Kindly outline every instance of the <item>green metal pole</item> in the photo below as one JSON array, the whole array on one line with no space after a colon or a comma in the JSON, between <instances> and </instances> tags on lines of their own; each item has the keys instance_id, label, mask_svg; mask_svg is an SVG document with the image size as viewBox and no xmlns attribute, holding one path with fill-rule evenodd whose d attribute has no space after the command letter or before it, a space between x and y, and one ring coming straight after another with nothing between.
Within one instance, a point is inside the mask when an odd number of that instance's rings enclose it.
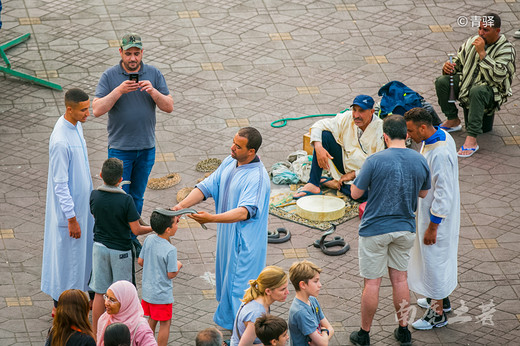
<instances>
[{"instance_id":1,"label":"green metal pole","mask_svg":"<svg viewBox=\"0 0 520 346\"><path fill-rule=\"evenodd\" d=\"M5 51L14 46L24 42L25 41L29 39L31 34L29 33L22 35L15 39L8 42L3 45L0 46L0 50L1 48L4 52Z\"/></svg>"},{"instance_id":2,"label":"green metal pole","mask_svg":"<svg viewBox=\"0 0 520 346\"><path fill-rule=\"evenodd\" d=\"M59 85L39 78L20 72L16 71L11 68L11 64L6 55L4 51L29 39L31 34L27 33L28 34L23 35L0 46L0 55L4 61L6 63L7 67L0 66L0 71L13 76L50 88L61 91L63 88Z\"/></svg>"},{"instance_id":3,"label":"green metal pole","mask_svg":"<svg viewBox=\"0 0 520 346\"><path fill-rule=\"evenodd\" d=\"M63 90L61 86L57 84L38 78L30 75L7 68L0 66L0 71L10 75L12 75L19 78L24 79L37 84L50 88L60 91Z\"/></svg>"}]
</instances>

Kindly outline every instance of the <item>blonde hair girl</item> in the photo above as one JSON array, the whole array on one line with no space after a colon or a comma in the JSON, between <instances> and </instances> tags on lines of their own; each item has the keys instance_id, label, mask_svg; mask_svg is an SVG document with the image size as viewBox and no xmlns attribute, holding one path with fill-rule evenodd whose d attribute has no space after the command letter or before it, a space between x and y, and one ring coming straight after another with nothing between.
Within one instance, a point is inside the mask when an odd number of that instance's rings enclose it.
<instances>
[{"instance_id":1,"label":"blonde hair girl","mask_svg":"<svg viewBox=\"0 0 520 346\"><path fill-rule=\"evenodd\" d=\"M271 304L276 301L280 302L284 302L289 294L288 287L288 277L282 268L275 266L267 266L260 274L257 279L249 281L250 286L245 292L242 302L235 319L231 341L231 346L244 346L248 345L261 344L261 342L256 336L254 323L257 318L269 312Z\"/></svg>"}]
</instances>

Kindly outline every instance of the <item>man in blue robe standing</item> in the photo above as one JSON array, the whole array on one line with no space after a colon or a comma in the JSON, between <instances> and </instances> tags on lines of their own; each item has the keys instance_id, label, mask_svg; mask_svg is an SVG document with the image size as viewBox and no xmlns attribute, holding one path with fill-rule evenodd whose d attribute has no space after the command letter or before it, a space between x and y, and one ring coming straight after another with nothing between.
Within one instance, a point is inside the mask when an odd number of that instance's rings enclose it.
<instances>
[{"instance_id":1,"label":"man in blue robe standing","mask_svg":"<svg viewBox=\"0 0 520 346\"><path fill-rule=\"evenodd\" d=\"M234 318L239 308L245 289L249 286L248 281L257 277L266 264L268 215L270 191L270 182L266 169L258 157L257 152L262 142L262 138L257 129L250 127L246 127L239 130L234 137L230 156L225 159L216 171L203 181L181 202L174 207L175 210L190 207L210 197L215 200L216 208L216 214L211 214L203 211L189 216L201 224L213 222L217 222L216 279L216 298L219 304L213 319L220 326L227 329L232 329Z\"/></svg>"},{"instance_id":2,"label":"man in blue robe standing","mask_svg":"<svg viewBox=\"0 0 520 346\"><path fill-rule=\"evenodd\" d=\"M92 183L86 145L83 135L82 125L89 115L90 97L80 89L71 89L65 95L66 112L57 121L49 141L49 163L46 204L44 243L42 265L41 290L53 298L55 307L62 292L69 289L79 289L87 292L91 269L94 220L90 212L89 197L92 190Z\"/></svg>"}]
</instances>

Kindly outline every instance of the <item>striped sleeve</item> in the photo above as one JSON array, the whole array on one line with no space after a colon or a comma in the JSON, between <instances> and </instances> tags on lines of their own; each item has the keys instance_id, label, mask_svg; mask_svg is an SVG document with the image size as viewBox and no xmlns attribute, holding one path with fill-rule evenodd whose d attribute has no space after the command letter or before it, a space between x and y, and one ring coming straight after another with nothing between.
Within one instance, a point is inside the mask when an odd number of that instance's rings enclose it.
<instances>
[{"instance_id":1,"label":"striped sleeve","mask_svg":"<svg viewBox=\"0 0 520 346\"><path fill-rule=\"evenodd\" d=\"M507 41L494 49L493 54L486 54L486 57L479 62L481 71L486 81L490 85L494 85L501 84L508 76L514 73L515 52L513 46Z\"/></svg>"}]
</instances>

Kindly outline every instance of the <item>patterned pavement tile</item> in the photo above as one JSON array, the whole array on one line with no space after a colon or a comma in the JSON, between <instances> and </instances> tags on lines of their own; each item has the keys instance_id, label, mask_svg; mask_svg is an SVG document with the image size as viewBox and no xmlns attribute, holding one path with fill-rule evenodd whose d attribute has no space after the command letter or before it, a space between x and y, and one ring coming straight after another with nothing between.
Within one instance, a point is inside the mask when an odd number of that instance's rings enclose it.
<instances>
[{"instance_id":1,"label":"patterned pavement tile","mask_svg":"<svg viewBox=\"0 0 520 346\"><path fill-rule=\"evenodd\" d=\"M102 71L119 62L118 40L124 32L139 32L144 40L144 61L160 68L175 100L175 110L171 115L158 112L156 134L158 155L152 178L179 171L183 181L167 190L146 190L143 216L148 219L154 207L176 205L176 194L182 187L192 187L204 174L195 171L196 162L211 157L226 158L237 127L247 124L257 127L265 136L260 155L267 168L302 147L302 137L316 119L312 118L291 121L283 128L272 128L269 124L277 119L336 112L348 107L355 94L366 93L375 96L382 85L398 79L423 95L439 113L433 83L449 53L454 52L467 37L477 33L472 18L492 10L502 14L502 31L517 45L511 35L517 28L518 1L417 1L261 0L169 1L154 0L131 2L120 0L54 0L33 1L3 0L1 44L30 31L32 38L6 52L15 69L61 84L66 89L79 86L93 96ZM431 332L412 331L414 345L461 345L514 344L520 335L520 222L517 216L520 209L520 160L518 108L520 103L517 90L520 78L517 74L513 84L514 95L497 112L493 131L479 137L480 151L473 157L459 160L462 208L461 233L459 245L459 284L452 296L453 309L448 327ZM63 94L2 74L0 78L0 288L4 299L0 300L0 345L41 345L52 322L50 298L39 290L48 161L48 138L57 119L64 111ZM311 245L320 232L270 216L270 228L284 227L290 230L293 238L285 244L269 244L267 264L276 264L287 270L296 259L307 258L323 268L320 303L336 331L330 345L347 345L349 333L359 327L360 297L364 282L358 273L357 246L358 218L340 225L335 232L351 244L351 250L341 257L327 257ZM173 239L185 268L174 281L174 312L169 345L191 345L197 331L214 324L211 319L217 305L214 299L215 224L204 230L191 220L183 220L182 227ZM389 278L382 280L379 308L370 334L373 345L394 345L392 332L396 325ZM96 175L106 155L106 117L90 118L84 126L95 187L102 182ZM271 312L287 319L293 288L287 302L273 304ZM464 141L465 130L452 135L459 146ZM196 206L201 210L214 210L212 200ZM417 319L424 310L412 305ZM136 275L140 289L141 269ZM412 303L421 296L412 293Z\"/></svg>"}]
</instances>

